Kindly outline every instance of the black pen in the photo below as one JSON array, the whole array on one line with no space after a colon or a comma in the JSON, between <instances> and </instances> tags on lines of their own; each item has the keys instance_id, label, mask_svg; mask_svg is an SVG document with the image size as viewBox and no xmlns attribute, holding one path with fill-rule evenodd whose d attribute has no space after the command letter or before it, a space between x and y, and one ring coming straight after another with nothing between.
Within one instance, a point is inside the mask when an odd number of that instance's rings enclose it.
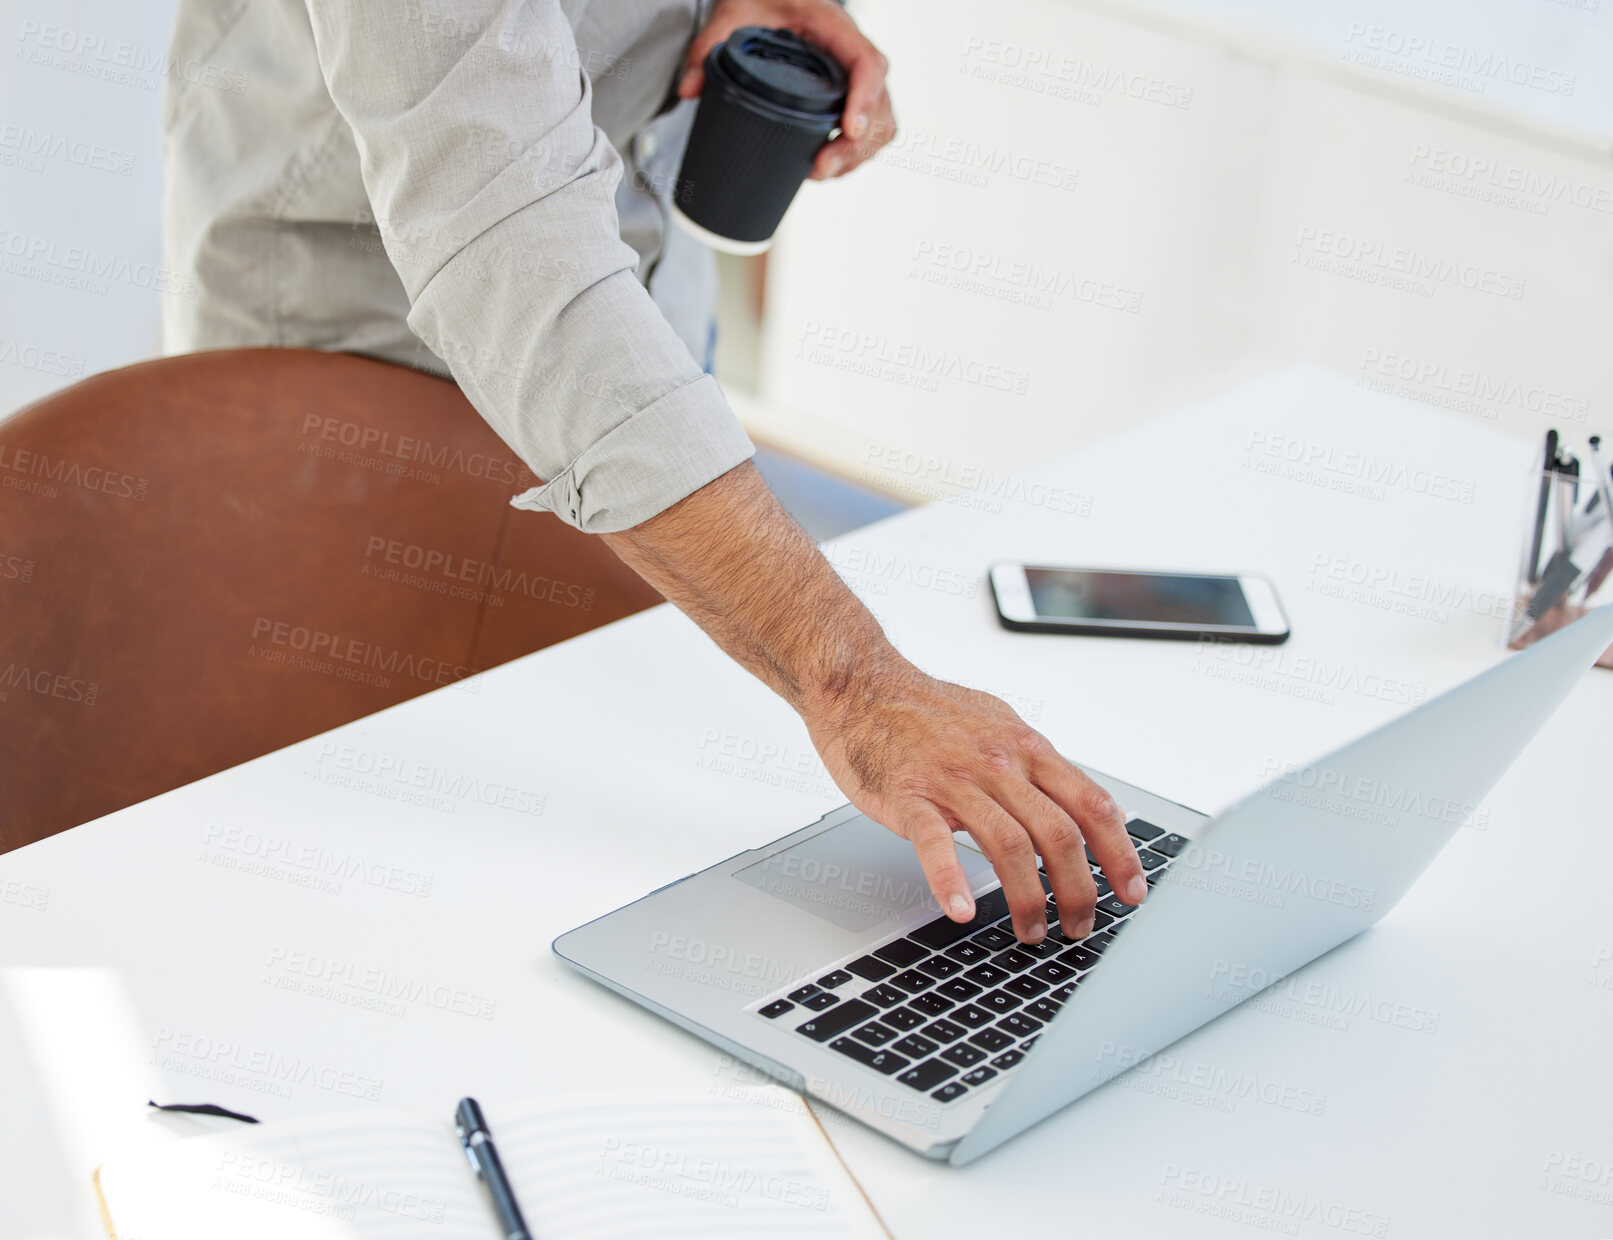
<instances>
[{"instance_id":1,"label":"black pen","mask_svg":"<svg viewBox=\"0 0 1613 1240\"><path fill-rule=\"evenodd\" d=\"M1540 576L1539 563L1550 491L1555 469L1558 435L1554 428L1547 431L1545 438L1545 448L1537 509L1537 513L1527 571L1528 583L1533 584L1538 582Z\"/></svg>"},{"instance_id":2,"label":"black pen","mask_svg":"<svg viewBox=\"0 0 1613 1240\"><path fill-rule=\"evenodd\" d=\"M459 1102L456 1112L456 1131L474 1171L486 1186L506 1240L532 1240L510 1184L491 1138L491 1134L477 1101L467 1096Z\"/></svg>"},{"instance_id":3,"label":"black pen","mask_svg":"<svg viewBox=\"0 0 1613 1240\"><path fill-rule=\"evenodd\" d=\"M1573 549L1571 534L1579 481L1579 461L1570 454L1560 466L1557 475L1559 490L1558 494L1559 536L1560 549L1565 553L1571 553Z\"/></svg>"}]
</instances>

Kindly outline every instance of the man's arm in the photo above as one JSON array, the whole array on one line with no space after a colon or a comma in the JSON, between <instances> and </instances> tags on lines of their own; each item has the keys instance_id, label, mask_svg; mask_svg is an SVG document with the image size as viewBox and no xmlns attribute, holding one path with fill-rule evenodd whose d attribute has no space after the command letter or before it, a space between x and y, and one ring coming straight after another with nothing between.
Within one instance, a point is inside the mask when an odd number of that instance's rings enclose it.
<instances>
[{"instance_id":1,"label":"man's arm","mask_svg":"<svg viewBox=\"0 0 1613 1240\"><path fill-rule=\"evenodd\" d=\"M1046 936L1044 895L1034 861L1040 852L1073 937L1089 930L1097 891L1082 848L1088 842L1119 897L1138 904L1146 893L1145 878L1116 803L997 698L929 677L902 657L805 533L783 511L748 461L632 529L601 535L617 554L705 630L723 649L796 708L837 785L860 810L913 843L940 908L960 922L973 915L973 900L952 839L953 830L966 829L985 852L1003 883L1019 939L1034 943Z\"/></svg>"},{"instance_id":2,"label":"man's arm","mask_svg":"<svg viewBox=\"0 0 1613 1240\"><path fill-rule=\"evenodd\" d=\"M638 256L621 238L614 201L623 163L591 116L592 91L560 0L456 0L448 20L426 21L436 10L378 0L305 0L317 57L334 106L352 131L366 192L389 257L410 300L409 326L448 366L473 406L545 484L515 499L518 507L546 509L586 532L628 529L750 457L752 447L711 376L704 374L633 273ZM646 76L645 89L660 96L675 65L652 56L620 72Z\"/></svg>"}]
</instances>

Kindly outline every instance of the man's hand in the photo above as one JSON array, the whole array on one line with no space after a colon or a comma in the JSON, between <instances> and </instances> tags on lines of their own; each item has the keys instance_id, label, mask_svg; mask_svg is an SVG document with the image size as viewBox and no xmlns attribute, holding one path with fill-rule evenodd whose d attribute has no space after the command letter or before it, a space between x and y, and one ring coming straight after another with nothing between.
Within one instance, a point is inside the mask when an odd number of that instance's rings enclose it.
<instances>
[{"instance_id":1,"label":"man's hand","mask_svg":"<svg viewBox=\"0 0 1613 1240\"><path fill-rule=\"evenodd\" d=\"M703 63L708 52L736 29L747 26L786 28L831 54L849 74L848 94L839 137L825 146L816 156L811 178L821 180L842 175L870 157L896 134L896 125L885 80L888 62L836 0L718 0L710 19L690 47L677 93L684 99L697 98L704 84Z\"/></svg>"},{"instance_id":2,"label":"man's hand","mask_svg":"<svg viewBox=\"0 0 1613 1240\"><path fill-rule=\"evenodd\" d=\"M838 786L859 809L912 843L940 908L955 921L968 921L975 909L952 833L966 829L992 863L1002 883L1018 938L1033 944L1046 936L1045 902L1035 858L1043 858L1068 938L1082 937L1092 926L1096 887L1082 847L1089 844L1116 894L1126 903L1140 903L1147 891L1140 864L1114 800L996 697L930 678L903 658L814 545L779 506L753 467L746 462L638 527L601 536L621 558L701 626L721 647L795 707Z\"/></svg>"},{"instance_id":3,"label":"man's hand","mask_svg":"<svg viewBox=\"0 0 1613 1240\"><path fill-rule=\"evenodd\" d=\"M1035 944L1047 935L1044 892L1035 859L1042 856L1067 938L1082 938L1092 930L1096 888L1083 847L1090 846L1115 892L1127 903L1140 904L1147 891L1143 870L1124 826L1125 816L1109 794L1066 760L1006 704L989 694L934 679L896 655L884 668L846 686L831 702L802 712L812 739L837 785L859 809L912 843L940 908L955 921L967 921L975 912L967 878L956 854L952 832L966 829L998 872L1019 940Z\"/></svg>"}]
</instances>

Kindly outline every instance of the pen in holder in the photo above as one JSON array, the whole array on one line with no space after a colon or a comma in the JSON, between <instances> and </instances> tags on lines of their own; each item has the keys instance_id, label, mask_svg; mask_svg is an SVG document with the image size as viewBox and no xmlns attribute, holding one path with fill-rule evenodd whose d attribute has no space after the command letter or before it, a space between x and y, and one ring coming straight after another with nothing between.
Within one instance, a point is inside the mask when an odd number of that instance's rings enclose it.
<instances>
[{"instance_id":1,"label":"pen in holder","mask_svg":"<svg viewBox=\"0 0 1613 1240\"><path fill-rule=\"evenodd\" d=\"M1578 453L1554 430L1547 433L1540 470L1531 476L1529 504L1514 600L1508 616L1507 646L1520 649L1576 620L1597 604L1613 601L1613 588L1606 584L1613 575L1613 478L1599 436L1591 435ZM1612 646L1598 661L1597 666L1613 668Z\"/></svg>"}]
</instances>

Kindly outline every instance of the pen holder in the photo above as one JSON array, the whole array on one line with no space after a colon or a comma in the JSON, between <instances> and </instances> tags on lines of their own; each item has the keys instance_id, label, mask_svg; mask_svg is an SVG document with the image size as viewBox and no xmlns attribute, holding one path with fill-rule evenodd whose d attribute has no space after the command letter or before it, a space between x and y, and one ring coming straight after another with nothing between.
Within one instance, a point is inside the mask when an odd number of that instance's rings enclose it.
<instances>
[{"instance_id":1,"label":"pen holder","mask_svg":"<svg viewBox=\"0 0 1613 1240\"><path fill-rule=\"evenodd\" d=\"M1548 436L1545 459L1531 474L1515 590L1507 619L1507 647L1519 650L1568 625L1597 605L1613 601L1613 516L1613 476L1594 436L1578 455L1554 431ZM1613 669L1612 646L1598 660L1596 666Z\"/></svg>"}]
</instances>

